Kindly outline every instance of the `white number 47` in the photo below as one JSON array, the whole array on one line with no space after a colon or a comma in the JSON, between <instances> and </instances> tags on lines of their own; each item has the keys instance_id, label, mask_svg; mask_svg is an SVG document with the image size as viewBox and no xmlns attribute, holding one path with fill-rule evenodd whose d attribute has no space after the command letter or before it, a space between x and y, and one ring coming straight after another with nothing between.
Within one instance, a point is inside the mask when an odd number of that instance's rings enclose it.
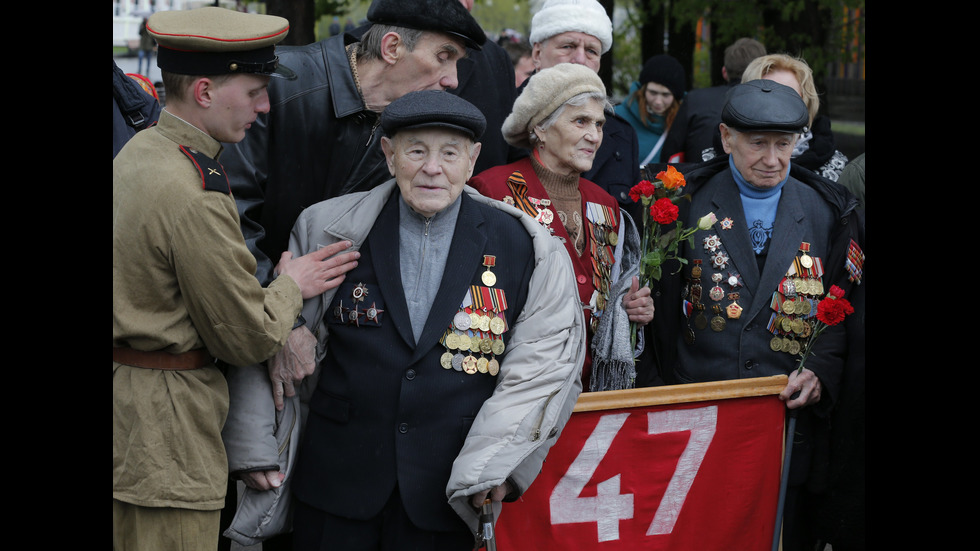
<instances>
[{"instance_id":1,"label":"white number 47","mask_svg":"<svg viewBox=\"0 0 980 551\"><path fill-rule=\"evenodd\" d=\"M610 448L612 442L630 414L620 413L603 416L574 461L555 487L550 497L551 523L558 524L596 522L599 542L619 539L619 521L634 518L633 494L620 494L620 474L597 485L597 495L593 497L580 497L583 490ZM715 433L717 422L717 405L693 409L679 409L648 413L648 434L660 434L673 432L690 431L691 436L685 449L682 453L646 535L663 535L671 532L692 484Z\"/></svg>"}]
</instances>

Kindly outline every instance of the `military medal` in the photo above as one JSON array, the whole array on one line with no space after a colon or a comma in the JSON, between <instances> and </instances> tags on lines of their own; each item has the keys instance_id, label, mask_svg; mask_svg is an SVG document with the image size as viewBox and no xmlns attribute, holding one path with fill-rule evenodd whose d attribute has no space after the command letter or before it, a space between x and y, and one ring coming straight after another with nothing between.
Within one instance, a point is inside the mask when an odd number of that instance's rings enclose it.
<instances>
[{"instance_id":1,"label":"military medal","mask_svg":"<svg viewBox=\"0 0 980 551\"><path fill-rule=\"evenodd\" d=\"M470 354L463 359L463 363L462 367L464 372L468 374L473 374L477 373L477 361L475 357Z\"/></svg>"},{"instance_id":2,"label":"military medal","mask_svg":"<svg viewBox=\"0 0 980 551\"><path fill-rule=\"evenodd\" d=\"M476 368L478 372L483 373L488 373L488 368L489 360L482 356L476 361Z\"/></svg>"},{"instance_id":3,"label":"military medal","mask_svg":"<svg viewBox=\"0 0 980 551\"><path fill-rule=\"evenodd\" d=\"M447 352L443 353L440 359L440 363L443 368L448 370L452 368L452 363L453 353L447 351Z\"/></svg>"},{"instance_id":4,"label":"military medal","mask_svg":"<svg viewBox=\"0 0 980 551\"><path fill-rule=\"evenodd\" d=\"M719 284L722 280L724 276L720 273L716 273L712 274L712 280L715 284L709 292L709 297L715 301L719 301L723 299L725 294L723 289Z\"/></svg>"},{"instance_id":5,"label":"military medal","mask_svg":"<svg viewBox=\"0 0 980 551\"><path fill-rule=\"evenodd\" d=\"M372 302L372 304L365 312L365 316L367 320L372 321L376 324L380 326L380 314L385 311L378 308L377 309L376 302Z\"/></svg>"},{"instance_id":6,"label":"military medal","mask_svg":"<svg viewBox=\"0 0 980 551\"><path fill-rule=\"evenodd\" d=\"M466 331L470 328L472 324L470 315L463 310L461 310L454 316L453 323L454 327L458 330L462 331Z\"/></svg>"},{"instance_id":7,"label":"military medal","mask_svg":"<svg viewBox=\"0 0 980 551\"><path fill-rule=\"evenodd\" d=\"M729 230L731 229L733 225L733 221L730 217L726 217L720 221L720 225L723 230Z\"/></svg>"},{"instance_id":8,"label":"military medal","mask_svg":"<svg viewBox=\"0 0 980 551\"><path fill-rule=\"evenodd\" d=\"M338 303L338 304L334 309L334 314L335 318L339 321L343 321L345 319L345 315L347 308L343 307L342 298Z\"/></svg>"},{"instance_id":9,"label":"military medal","mask_svg":"<svg viewBox=\"0 0 980 551\"><path fill-rule=\"evenodd\" d=\"M729 319L739 319L742 312L742 308L737 302L739 295L738 293L732 293L727 297L733 301L726 309L727 313Z\"/></svg>"},{"instance_id":10,"label":"military medal","mask_svg":"<svg viewBox=\"0 0 980 551\"><path fill-rule=\"evenodd\" d=\"M813 266L813 259L807 254L810 248L810 244L806 242L801 243L800 252L802 253L800 257L800 263L804 268L809 269Z\"/></svg>"},{"instance_id":11,"label":"military medal","mask_svg":"<svg viewBox=\"0 0 980 551\"><path fill-rule=\"evenodd\" d=\"M453 355L452 364L453 369L457 371L462 371L462 367L464 359L463 353L457 353Z\"/></svg>"},{"instance_id":12,"label":"military medal","mask_svg":"<svg viewBox=\"0 0 980 551\"><path fill-rule=\"evenodd\" d=\"M712 330L718 332L723 331L726 325L726 320L721 316L722 308L718 305L712 306L712 310L715 314L712 318L710 324Z\"/></svg>"},{"instance_id":13,"label":"military medal","mask_svg":"<svg viewBox=\"0 0 980 551\"><path fill-rule=\"evenodd\" d=\"M726 255L724 251L718 251L713 255L711 257L712 263L714 268L721 270L726 268L730 258Z\"/></svg>"},{"instance_id":14,"label":"military medal","mask_svg":"<svg viewBox=\"0 0 980 551\"><path fill-rule=\"evenodd\" d=\"M352 297L355 303L363 301L368 293L367 287L364 283L360 283L356 286L355 286L352 292Z\"/></svg>"},{"instance_id":15,"label":"military medal","mask_svg":"<svg viewBox=\"0 0 980 551\"><path fill-rule=\"evenodd\" d=\"M488 372L491 376L496 376L499 372L499 362L495 359L490 359L487 366Z\"/></svg>"},{"instance_id":16,"label":"military medal","mask_svg":"<svg viewBox=\"0 0 980 551\"><path fill-rule=\"evenodd\" d=\"M716 235L711 235L703 238L704 247L705 251L713 253L716 252L721 245L721 239Z\"/></svg>"},{"instance_id":17,"label":"military medal","mask_svg":"<svg viewBox=\"0 0 980 551\"><path fill-rule=\"evenodd\" d=\"M496 280L496 276L491 272L490 268L495 265L495 256L491 255L484 255L483 265L487 267L487 270L482 274L481 279L486 286L491 287L495 284Z\"/></svg>"}]
</instances>

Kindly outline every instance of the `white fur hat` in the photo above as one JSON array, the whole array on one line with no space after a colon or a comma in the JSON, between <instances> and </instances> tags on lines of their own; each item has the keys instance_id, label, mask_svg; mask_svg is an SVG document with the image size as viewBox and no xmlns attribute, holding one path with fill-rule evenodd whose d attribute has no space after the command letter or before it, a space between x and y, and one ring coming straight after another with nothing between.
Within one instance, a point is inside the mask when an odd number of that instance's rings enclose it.
<instances>
[{"instance_id":1,"label":"white fur hat","mask_svg":"<svg viewBox=\"0 0 980 551\"><path fill-rule=\"evenodd\" d=\"M571 98L583 93L596 92L604 97L606 93L604 84L595 71L583 65L568 63L562 63L535 73L528 79L526 86L515 101L511 112L502 124L502 132L507 142L514 147L527 149L531 148L529 132Z\"/></svg>"},{"instance_id":2,"label":"white fur hat","mask_svg":"<svg viewBox=\"0 0 980 551\"><path fill-rule=\"evenodd\" d=\"M581 32L595 37L600 41L603 55L612 48L612 23L603 6L596 0L547 0L542 7L532 18L529 41L532 45L539 43L564 32L572 31Z\"/></svg>"}]
</instances>

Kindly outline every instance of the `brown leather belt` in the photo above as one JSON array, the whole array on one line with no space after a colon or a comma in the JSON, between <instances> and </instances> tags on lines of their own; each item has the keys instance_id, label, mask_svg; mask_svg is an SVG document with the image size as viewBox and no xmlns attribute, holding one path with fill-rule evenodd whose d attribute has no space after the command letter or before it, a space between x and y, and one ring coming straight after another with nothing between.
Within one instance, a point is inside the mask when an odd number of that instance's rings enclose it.
<instances>
[{"instance_id":1,"label":"brown leather belt","mask_svg":"<svg viewBox=\"0 0 980 551\"><path fill-rule=\"evenodd\" d=\"M123 364L142 368L172 370L188 370L200 368L213 364L213 359L206 349L198 349L178 354L174 354L161 351L141 351L129 348L117 348L113 347L113 361Z\"/></svg>"}]
</instances>

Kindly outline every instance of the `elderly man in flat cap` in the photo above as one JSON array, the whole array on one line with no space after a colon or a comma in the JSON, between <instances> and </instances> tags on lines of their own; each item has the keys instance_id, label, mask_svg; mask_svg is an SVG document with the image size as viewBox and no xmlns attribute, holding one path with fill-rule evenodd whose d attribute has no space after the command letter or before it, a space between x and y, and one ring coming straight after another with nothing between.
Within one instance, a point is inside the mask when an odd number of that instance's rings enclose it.
<instances>
[{"instance_id":1,"label":"elderly man in flat cap","mask_svg":"<svg viewBox=\"0 0 980 551\"><path fill-rule=\"evenodd\" d=\"M530 484L567 419L581 389L578 373L584 356L584 324L576 298L572 268L564 248L534 220L508 205L483 197L466 186L479 152L486 119L475 106L444 91L421 91L407 94L386 107L380 122L381 144L392 179L373 189L321 202L303 211L292 233L289 250L297 256L348 241L362 256L341 287L305 301L303 315L318 340L318 376L300 391L312 395L294 470L286 485L294 493L293 536L296 549L470 550L479 534L480 507L487 499L498 511L501 499L515 500ZM269 390L254 393L271 410Z\"/></svg>"},{"instance_id":2,"label":"elderly man in flat cap","mask_svg":"<svg viewBox=\"0 0 980 551\"><path fill-rule=\"evenodd\" d=\"M678 384L787 374L789 382L779 397L798 415L797 442L793 451L784 527L784 548L793 549L802 512L796 500L809 472L817 430L837 398L848 344L841 326L833 326L820 337L816 353L808 358L802 371L797 370L801 348L810 336L808 323L816 312L816 304L835 284L848 294L861 280L859 223L855 217L856 199L840 186L820 178L807 177L790 169L794 143L810 119L805 104L794 90L770 80L756 80L734 86L727 95L720 126L725 155L686 173L691 206L682 205L680 219L688 226L708 212L714 212L720 222L683 253L688 262L676 277L665 277L657 297L657 316L654 321L654 334L662 371ZM664 267L664 273L674 273L680 266Z\"/></svg>"},{"instance_id":3,"label":"elderly man in flat cap","mask_svg":"<svg viewBox=\"0 0 980 551\"><path fill-rule=\"evenodd\" d=\"M357 254L348 253L323 261L345 247L341 242L302 259L280 258L277 277L264 289L254 277L255 263L244 243L225 171L218 159L224 142L239 142L258 114L269 111L266 88L271 77L292 74L278 63L273 48L289 31L286 19L209 7L190 11L159 12L150 17L147 27L160 46L158 59L169 98L157 125L134 136L113 159L113 550L216 549L220 510L224 503L228 469L220 434L229 403L228 385L213 359L241 366L265 360L280 350L299 316L303 297L315 296L337 285Z\"/></svg>"}]
</instances>

